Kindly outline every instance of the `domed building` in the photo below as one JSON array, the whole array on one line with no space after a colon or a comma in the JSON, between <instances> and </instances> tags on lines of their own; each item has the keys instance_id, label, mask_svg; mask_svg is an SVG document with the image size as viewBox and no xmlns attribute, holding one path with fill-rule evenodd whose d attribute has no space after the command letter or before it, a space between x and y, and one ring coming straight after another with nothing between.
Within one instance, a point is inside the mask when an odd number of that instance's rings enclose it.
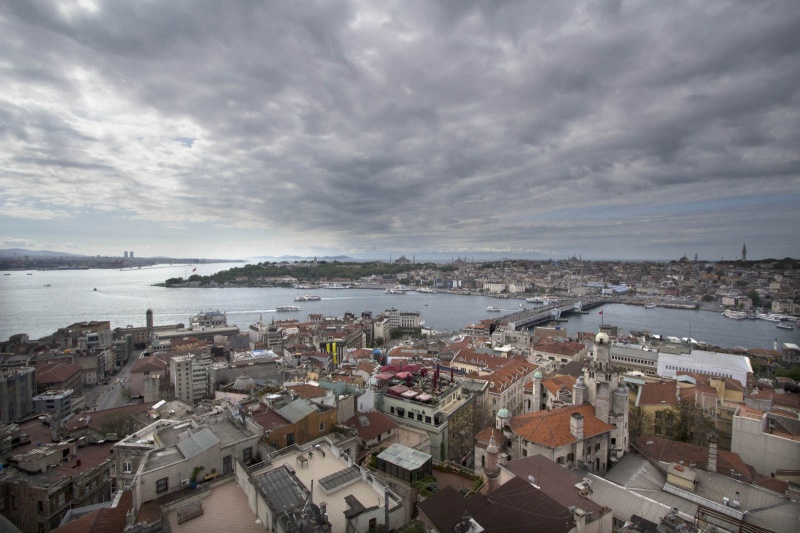
<instances>
[{"instance_id":1,"label":"domed building","mask_svg":"<svg viewBox=\"0 0 800 533\"><path fill-rule=\"evenodd\" d=\"M497 454L502 465L509 460L541 454L566 467L577 466L594 473L603 474L628 451L628 390L611 362L609 334L600 331L595 337L593 353L584 366L583 375L570 379L557 378L543 379L542 373L537 368L532 385L533 399L532 412L513 415L506 409L501 409L495 414L494 431L502 431L504 444ZM549 387L557 390L559 401L550 403L551 409L541 400ZM475 447L475 464L486 464L487 445ZM571 385L571 390L564 389L565 384Z\"/></svg>"}]
</instances>

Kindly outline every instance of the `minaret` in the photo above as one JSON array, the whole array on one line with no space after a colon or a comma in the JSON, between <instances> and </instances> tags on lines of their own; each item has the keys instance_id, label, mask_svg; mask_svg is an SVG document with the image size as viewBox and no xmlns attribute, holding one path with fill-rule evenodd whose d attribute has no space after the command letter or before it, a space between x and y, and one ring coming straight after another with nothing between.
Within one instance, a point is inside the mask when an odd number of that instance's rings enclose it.
<instances>
[{"instance_id":1,"label":"minaret","mask_svg":"<svg viewBox=\"0 0 800 533\"><path fill-rule=\"evenodd\" d=\"M538 367L534 374L533 389L533 400L532 411L537 412L541 410L542 396L542 374Z\"/></svg>"},{"instance_id":2,"label":"minaret","mask_svg":"<svg viewBox=\"0 0 800 533\"><path fill-rule=\"evenodd\" d=\"M490 494L497 488L499 479L500 471L498 464L498 449L495 443L494 436L494 430L492 432L486 452L486 465L484 469L487 480L487 493Z\"/></svg>"},{"instance_id":3,"label":"minaret","mask_svg":"<svg viewBox=\"0 0 800 533\"><path fill-rule=\"evenodd\" d=\"M746 257L747 253L746 246L747 245L743 244L742 253L742 260L743 262L747 260Z\"/></svg>"},{"instance_id":4,"label":"minaret","mask_svg":"<svg viewBox=\"0 0 800 533\"><path fill-rule=\"evenodd\" d=\"M154 325L153 320L153 310L149 308L146 312L146 323L148 338L152 340L153 329Z\"/></svg>"}]
</instances>

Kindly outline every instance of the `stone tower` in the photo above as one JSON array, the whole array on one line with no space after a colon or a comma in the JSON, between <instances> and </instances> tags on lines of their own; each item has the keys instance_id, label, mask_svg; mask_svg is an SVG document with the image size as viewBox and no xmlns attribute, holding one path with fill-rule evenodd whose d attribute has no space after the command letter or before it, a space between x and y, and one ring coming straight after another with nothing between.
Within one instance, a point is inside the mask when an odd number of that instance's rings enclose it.
<instances>
[{"instance_id":1,"label":"stone tower","mask_svg":"<svg viewBox=\"0 0 800 533\"><path fill-rule=\"evenodd\" d=\"M492 432L486 452L486 465L484 469L487 480L487 493L491 494L498 485L500 470L498 463L498 459L499 451L495 443L494 436L494 432Z\"/></svg>"},{"instance_id":2,"label":"stone tower","mask_svg":"<svg viewBox=\"0 0 800 533\"><path fill-rule=\"evenodd\" d=\"M537 412L541 410L542 394L542 379L543 377L541 371L537 368L534 374L533 387L533 393L532 412Z\"/></svg>"},{"instance_id":3,"label":"stone tower","mask_svg":"<svg viewBox=\"0 0 800 533\"><path fill-rule=\"evenodd\" d=\"M746 261L747 260L746 257L747 253L746 246L747 245L743 244L742 253L742 261Z\"/></svg>"},{"instance_id":4,"label":"stone tower","mask_svg":"<svg viewBox=\"0 0 800 533\"><path fill-rule=\"evenodd\" d=\"M153 329L154 325L153 318L153 310L149 308L146 312L146 323L148 338L152 339Z\"/></svg>"}]
</instances>

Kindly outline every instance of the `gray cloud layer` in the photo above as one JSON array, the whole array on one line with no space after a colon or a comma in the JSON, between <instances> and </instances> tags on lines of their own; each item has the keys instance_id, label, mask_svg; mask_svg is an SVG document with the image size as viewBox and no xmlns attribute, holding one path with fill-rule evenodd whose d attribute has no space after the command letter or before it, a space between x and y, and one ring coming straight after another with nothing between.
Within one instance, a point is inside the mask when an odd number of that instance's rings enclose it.
<instances>
[{"instance_id":1,"label":"gray cloud layer","mask_svg":"<svg viewBox=\"0 0 800 533\"><path fill-rule=\"evenodd\" d=\"M800 253L797 201L800 197L800 6L795 0L764 2L316 2L42 2L21 0L0 5L0 190L10 239L45 239L63 227L88 234L98 225L140 227L140 240L207 251L202 238L224 239L232 256L315 250L412 250L543 249L601 257L735 256L746 240L752 256L785 256ZM117 250L110 241L92 245Z\"/></svg>"}]
</instances>

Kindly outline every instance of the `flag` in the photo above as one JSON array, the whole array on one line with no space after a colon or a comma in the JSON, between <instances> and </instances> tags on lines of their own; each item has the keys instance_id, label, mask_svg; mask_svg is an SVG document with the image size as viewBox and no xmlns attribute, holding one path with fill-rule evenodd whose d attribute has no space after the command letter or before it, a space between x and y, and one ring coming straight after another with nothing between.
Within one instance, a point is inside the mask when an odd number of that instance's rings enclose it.
<instances>
[{"instance_id":1,"label":"flag","mask_svg":"<svg viewBox=\"0 0 800 533\"><path fill-rule=\"evenodd\" d=\"M599 314L602 315L603 313L602 309L600 312L599 310Z\"/></svg>"}]
</instances>

